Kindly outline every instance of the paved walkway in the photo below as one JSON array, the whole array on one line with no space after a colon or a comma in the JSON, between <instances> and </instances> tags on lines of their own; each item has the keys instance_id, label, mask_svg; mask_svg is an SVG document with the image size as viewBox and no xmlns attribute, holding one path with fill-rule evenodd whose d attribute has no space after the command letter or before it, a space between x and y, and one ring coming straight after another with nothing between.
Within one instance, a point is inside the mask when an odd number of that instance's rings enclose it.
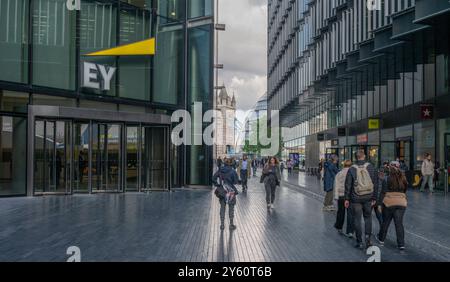
<instances>
[{"instance_id":1,"label":"paved walkway","mask_svg":"<svg viewBox=\"0 0 450 282\"><path fill-rule=\"evenodd\" d=\"M333 227L335 214L321 211L322 206L319 194L315 195L298 185L299 176L296 184L292 177L277 191L276 209L268 214L264 201L265 192L258 178L252 178L249 185L249 191L238 196L236 215L237 230L231 232L227 229L221 233L219 229L219 204L213 193L207 190L176 190L172 192L84 195L23 198L0 198L0 261L63 261L67 259L66 251L69 246L80 247L82 261L235 261L239 262L280 261L366 261L368 257L365 253L353 248L354 242L337 234ZM433 208L428 204L424 213L407 212L407 229L416 222L418 230L436 228L436 236L419 240L438 240L434 243L427 243L431 248L411 245L412 237L408 232L407 239L407 250L404 254L397 251L392 240L382 249L382 261L424 261L449 260L450 252L443 252L447 246L447 241L439 239L450 237L449 221L441 222L438 216L444 211L448 211L448 205ZM449 204L446 200L437 197L431 200L433 205ZM316 189L306 180L305 184L312 189ZM438 241L443 246L435 246Z\"/></svg>"}]
</instances>

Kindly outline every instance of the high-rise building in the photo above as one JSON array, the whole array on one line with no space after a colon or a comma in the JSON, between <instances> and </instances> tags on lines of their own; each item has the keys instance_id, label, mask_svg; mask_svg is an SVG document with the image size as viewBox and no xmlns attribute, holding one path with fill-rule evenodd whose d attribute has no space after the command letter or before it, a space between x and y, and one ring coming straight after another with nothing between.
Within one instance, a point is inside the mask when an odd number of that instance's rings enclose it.
<instances>
[{"instance_id":1,"label":"high-rise building","mask_svg":"<svg viewBox=\"0 0 450 282\"><path fill-rule=\"evenodd\" d=\"M34 0L0 0L0 196L27 195L141 191L210 184L212 168L212 146L174 146L171 141L171 114L178 109L191 111L193 104L201 101L204 111L212 109L213 85L214 8L212 0L104 0L100 1ZM93 53L142 41L145 51L130 44L126 53L88 56ZM150 38L156 38L156 54L151 57L152 49Z\"/></svg>"},{"instance_id":2,"label":"high-rise building","mask_svg":"<svg viewBox=\"0 0 450 282\"><path fill-rule=\"evenodd\" d=\"M450 63L450 2L441 0L377 0L373 1L353 0L268 0L268 96L269 110L275 109L280 110L280 122L283 127L285 147L292 149L297 148L306 153L306 168L316 168L320 159L336 153L341 159L354 159L354 151L364 149L371 162L378 166L383 162L398 159L404 163L411 181L416 184L424 153L431 153L442 169L450 166Z\"/></svg>"}]
</instances>

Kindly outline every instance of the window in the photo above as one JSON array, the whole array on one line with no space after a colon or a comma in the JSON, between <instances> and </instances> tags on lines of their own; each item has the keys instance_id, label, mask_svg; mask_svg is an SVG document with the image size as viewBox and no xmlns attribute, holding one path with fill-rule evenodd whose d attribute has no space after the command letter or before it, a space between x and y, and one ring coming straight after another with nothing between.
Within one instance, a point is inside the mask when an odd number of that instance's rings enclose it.
<instances>
[{"instance_id":1,"label":"window","mask_svg":"<svg viewBox=\"0 0 450 282\"><path fill-rule=\"evenodd\" d=\"M159 23L162 24L168 24L170 23L183 21L185 18L185 0L159 0L158 3L158 7Z\"/></svg>"},{"instance_id":2,"label":"window","mask_svg":"<svg viewBox=\"0 0 450 282\"><path fill-rule=\"evenodd\" d=\"M123 56L119 58L119 76L119 87L118 89L120 97L134 99L150 101L151 67L151 57L145 56ZM145 10L132 7L127 7L120 10L120 45L129 44L151 38L152 32L151 17L151 13L149 10Z\"/></svg>"},{"instance_id":3,"label":"window","mask_svg":"<svg viewBox=\"0 0 450 282\"><path fill-rule=\"evenodd\" d=\"M72 107L76 107L76 99L64 98L66 97L53 96L34 94L32 96L32 104L35 105L44 105L55 106Z\"/></svg>"},{"instance_id":4,"label":"window","mask_svg":"<svg viewBox=\"0 0 450 282\"><path fill-rule=\"evenodd\" d=\"M71 12L67 9L65 0L41 0L32 2L33 46L33 84L36 85L71 90L75 90L75 63L76 59L75 48L75 42L76 38L75 33L76 14Z\"/></svg>"},{"instance_id":5,"label":"window","mask_svg":"<svg viewBox=\"0 0 450 282\"><path fill-rule=\"evenodd\" d=\"M15 92L3 90L0 90L0 111L26 113L27 111L27 106L29 102L29 95L26 93Z\"/></svg>"},{"instance_id":6,"label":"window","mask_svg":"<svg viewBox=\"0 0 450 282\"><path fill-rule=\"evenodd\" d=\"M158 40L157 51L154 59L156 72L154 74L153 97L153 101L158 103L173 104L178 104L179 100L178 97L184 97L184 33L182 29L169 30L164 30L158 34Z\"/></svg>"},{"instance_id":7,"label":"window","mask_svg":"<svg viewBox=\"0 0 450 282\"><path fill-rule=\"evenodd\" d=\"M2 66L0 69L0 80L15 82L28 83L28 7L28 1L18 0L11 0L9 1L0 1L0 65Z\"/></svg>"},{"instance_id":8,"label":"window","mask_svg":"<svg viewBox=\"0 0 450 282\"><path fill-rule=\"evenodd\" d=\"M211 16L213 12L213 0L188 0L188 5L189 3L188 10L188 17L191 18L202 17L207 16Z\"/></svg>"}]
</instances>

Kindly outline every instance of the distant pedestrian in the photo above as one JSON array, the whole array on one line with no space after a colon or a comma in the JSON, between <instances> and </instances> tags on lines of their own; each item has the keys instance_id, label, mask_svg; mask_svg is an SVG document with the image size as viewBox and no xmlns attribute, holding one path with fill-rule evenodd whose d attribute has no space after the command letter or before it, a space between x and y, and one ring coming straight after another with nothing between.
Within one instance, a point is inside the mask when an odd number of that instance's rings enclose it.
<instances>
[{"instance_id":1,"label":"distant pedestrian","mask_svg":"<svg viewBox=\"0 0 450 282\"><path fill-rule=\"evenodd\" d=\"M420 192L423 192L425 190L425 186L427 183L431 194L433 193L434 189L434 181L433 183L434 177L434 163L432 162L432 158L431 154L427 153L426 154L421 167L422 179L422 183L421 187Z\"/></svg>"},{"instance_id":2,"label":"distant pedestrian","mask_svg":"<svg viewBox=\"0 0 450 282\"><path fill-rule=\"evenodd\" d=\"M405 245L403 220L407 205L407 199L406 194L408 183L405 174L401 170L398 163L391 163L389 175L383 182L381 195L383 200L383 221L382 228L377 238L381 245L384 245L384 242L387 235L388 229L393 218L395 224L398 248L401 250L405 250Z\"/></svg>"},{"instance_id":3,"label":"distant pedestrian","mask_svg":"<svg viewBox=\"0 0 450 282\"><path fill-rule=\"evenodd\" d=\"M344 160L344 168L337 174L335 178L334 197L337 202L337 208L338 208L337 212L336 221L334 227L338 230L339 234L344 234L342 230L344 224L346 214L347 216L347 223L345 235L348 237L352 237L354 232L353 225L353 220L351 212L351 207L345 209L345 182L347 174L349 169L352 165L352 160Z\"/></svg>"},{"instance_id":4,"label":"distant pedestrian","mask_svg":"<svg viewBox=\"0 0 450 282\"><path fill-rule=\"evenodd\" d=\"M281 175L283 175L283 172L285 167L285 163L282 161L281 160L280 167Z\"/></svg>"},{"instance_id":5,"label":"distant pedestrian","mask_svg":"<svg viewBox=\"0 0 450 282\"><path fill-rule=\"evenodd\" d=\"M323 169L324 161L322 158L319 162L318 167L318 172L317 176L319 180L323 180L324 173Z\"/></svg>"},{"instance_id":6,"label":"distant pedestrian","mask_svg":"<svg viewBox=\"0 0 450 282\"><path fill-rule=\"evenodd\" d=\"M293 164L290 158L289 160L288 158L287 163L288 175L291 175L292 173L292 168Z\"/></svg>"},{"instance_id":7,"label":"distant pedestrian","mask_svg":"<svg viewBox=\"0 0 450 282\"><path fill-rule=\"evenodd\" d=\"M248 160L246 155L244 155L242 159L239 163L238 167L238 171L240 174L242 188L244 192L248 189L247 183L249 178L251 174L250 162Z\"/></svg>"},{"instance_id":8,"label":"distant pedestrian","mask_svg":"<svg viewBox=\"0 0 450 282\"><path fill-rule=\"evenodd\" d=\"M223 166L214 174L213 178L213 182L216 187L216 195L219 199L220 207L220 217L221 223L220 228L222 231L225 227L225 217L226 207L228 204L229 210L230 230L236 229L236 226L234 224L234 210L236 203L236 196L238 195L238 191L235 185L238 184L238 175L232 167L233 163L232 159L227 158L224 162L224 166Z\"/></svg>"},{"instance_id":9,"label":"distant pedestrian","mask_svg":"<svg viewBox=\"0 0 450 282\"><path fill-rule=\"evenodd\" d=\"M339 170L337 167L338 159L336 155L332 155L329 161L325 162L324 167L324 178L323 176L324 191L326 192L323 209L325 211L334 211L335 209L333 205L333 192L335 180L335 178Z\"/></svg>"},{"instance_id":10,"label":"distant pedestrian","mask_svg":"<svg viewBox=\"0 0 450 282\"><path fill-rule=\"evenodd\" d=\"M252 163L253 176L256 176L258 166L258 162L256 158L253 159L251 165Z\"/></svg>"},{"instance_id":11,"label":"distant pedestrian","mask_svg":"<svg viewBox=\"0 0 450 282\"><path fill-rule=\"evenodd\" d=\"M274 209L274 202L275 198L276 186L280 186L281 175L278 161L276 157L271 157L268 162L265 166L263 170L261 179L264 184L266 192L266 201L268 210Z\"/></svg>"},{"instance_id":12,"label":"distant pedestrian","mask_svg":"<svg viewBox=\"0 0 450 282\"><path fill-rule=\"evenodd\" d=\"M372 164L366 162L366 158L364 150L358 150L356 156L358 161L349 170L346 177L345 186L345 207L348 208L351 204L357 243L356 247L363 250L362 234L361 217L364 217L365 229L365 237L366 249L372 245L371 239L372 233L372 209L376 202L378 185L378 177L377 172Z\"/></svg>"}]
</instances>

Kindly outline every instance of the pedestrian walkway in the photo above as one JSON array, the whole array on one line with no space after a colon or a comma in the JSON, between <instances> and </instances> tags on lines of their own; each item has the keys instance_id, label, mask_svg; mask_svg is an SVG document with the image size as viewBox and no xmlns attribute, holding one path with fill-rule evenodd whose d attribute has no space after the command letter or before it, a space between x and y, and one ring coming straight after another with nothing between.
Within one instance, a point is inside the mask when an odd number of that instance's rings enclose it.
<instances>
[{"instance_id":1,"label":"pedestrian walkway","mask_svg":"<svg viewBox=\"0 0 450 282\"><path fill-rule=\"evenodd\" d=\"M369 256L353 247L354 241L337 234L333 227L334 213L322 212L322 203L300 190L299 186L287 183L278 189L274 211L267 212L264 189L257 176L249 180L249 192L239 194L236 209L237 230L229 232L228 227L222 232L219 228L219 204L211 190L177 190L170 192L83 195L22 198L0 198L0 261L65 261L68 257L65 252L69 246L80 247L82 261L177 261L198 262L231 261L235 262L294 261L346 261L365 262ZM433 250L409 247L405 253L400 253L388 243L381 250L382 261L433 261L446 259L435 255ZM440 231L442 236L447 236L450 232L448 228ZM432 225L433 218L425 220L424 225ZM412 239L407 234L407 244Z\"/></svg>"},{"instance_id":2,"label":"pedestrian walkway","mask_svg":"<svg viewBox=\"0 0 450 282\"><path fill-rule=\"evenodd\" d=\"M431 195L427 192L422 193L415 189L408 191L408 207L404 218L406 244L412 246L417 249L430 253L440 260L450 260L450 199L443 194L438 192ZM307 175L303 172L295 172L290 175L286 173L283 176L285 186L290 187L322 202L325 195L320 181L317 176L313 176ZM395 229L392 222L388 239L395 246ZM374 218L373 222L375 227L374 231L378 231L378 224Z\"/></svg>"}]
</instances>

